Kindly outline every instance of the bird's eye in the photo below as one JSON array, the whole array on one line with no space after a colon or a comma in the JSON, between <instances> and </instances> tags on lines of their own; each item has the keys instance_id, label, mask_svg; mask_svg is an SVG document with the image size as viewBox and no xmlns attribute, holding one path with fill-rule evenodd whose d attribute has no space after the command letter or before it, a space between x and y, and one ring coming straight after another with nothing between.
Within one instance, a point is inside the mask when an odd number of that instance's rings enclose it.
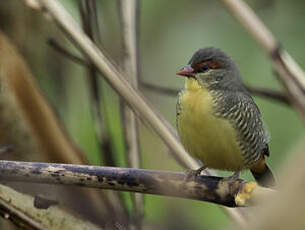
<instances>
[{"instance_id":1,"label":"bird's eye","mask_svg":"<svg viewBox=\"0 0 305 230\"><path fill-rule=\"evenodd\" d=\"M203 62L192 65L193 70L194 68L194 73L202 73L206 72L211 69L216 69L220 67L219 63L217 61L209 60L207 61L203 61Z\"/></svg>"},{"instance_id":2,"label":"bird's eye","mask_svg":"<svg viewBox=\"0 0 305 230\"><path fill-rule=\"evenodd\" d=\"M198 72L205 72L209 70L210 68L211 67L207 64L202 65L199 69Z\"/></svg>"}]
</instances>

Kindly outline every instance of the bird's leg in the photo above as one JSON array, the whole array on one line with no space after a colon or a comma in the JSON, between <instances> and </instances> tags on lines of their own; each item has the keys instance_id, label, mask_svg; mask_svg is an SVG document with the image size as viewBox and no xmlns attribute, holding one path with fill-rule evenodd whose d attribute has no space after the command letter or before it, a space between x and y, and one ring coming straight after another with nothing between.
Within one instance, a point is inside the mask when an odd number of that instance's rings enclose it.
<instances>
[{"instance_id":1,"label":"bird's leg","mask_svg":"<svg viewBox=\"0 0 305 230\"><path fill-rule=\"evenodd\" d=\"M185 176L184 180L187 181L193 179L194 179L201 174L201 172L207 168L206 166L202 166L196 170L191 169L187 169L185 172L186 175Z\"/></svg>"},{"instance_id":2,"label":"bird's leg","mask_svg":"<svg viewBox=\"0 0 305 230\"><path fill-rule=\"evenodd\" d=\"M233 175L225 178L222 180L226 181L231 184L235 182L235 181L239 179L240 171L241 170L238 170L234 172Z\"/></svg>"}]
</instances>

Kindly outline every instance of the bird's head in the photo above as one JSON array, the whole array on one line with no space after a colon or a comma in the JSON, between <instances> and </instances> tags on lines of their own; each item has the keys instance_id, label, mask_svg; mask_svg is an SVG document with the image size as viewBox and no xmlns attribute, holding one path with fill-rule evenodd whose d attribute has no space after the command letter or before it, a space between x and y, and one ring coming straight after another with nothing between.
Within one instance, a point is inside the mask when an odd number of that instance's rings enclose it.
<instances>
[{"instance_id":1,"label":"bird's head","mask_svg":"<svg viewBox=\"0 0 305 230\"><path fill-rule=\"evenodd\" d=\"M177 74L188 78L189 81L195 81L200 86L213 89L230 89L235 90L243 86L242 84L239 71L236 65L232 59L221 50L213 47L209 47L200 49L194 54L187 65L179 71L178 70Z\"/></svg>"}]
</instances>

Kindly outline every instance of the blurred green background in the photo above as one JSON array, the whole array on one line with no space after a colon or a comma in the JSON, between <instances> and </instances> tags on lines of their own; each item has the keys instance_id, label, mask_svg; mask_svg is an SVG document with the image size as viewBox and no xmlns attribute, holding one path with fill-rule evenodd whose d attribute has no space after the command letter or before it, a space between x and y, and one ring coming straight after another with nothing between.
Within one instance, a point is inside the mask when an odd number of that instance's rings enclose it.
<instances>
[{"instance_id":1,"label":"blurred green background","mask_svg":"<svg viewBox=\"0 0 305 230\"><path fill-rule=\"evenodd\" d=\"M175 75L176 71L185 65L196 50L203 47L212 46L220 48L232 56L240 68L244 80L248 85L282 90L272 70L270 61L263 51L226 9L221 1L205 0L184 0L172 1L156 0L152 1L141 0L140 39L141 80L156 85L174 88L182 88L184 79ZM0 26L18 46L25 57L44 94L48 98L75 141L87 154L92 164L103 164L95 136L90 108L88 88L85 69L67 59L53 50L46 42L48 38L53 37L72 52L80 55L50 20L43 18L40 13L26 7L21 0L0 1ZM145 200L145 221L166 226L173 229L221 229L231 222L217 205L202 202L146 195ZM304 27L305 15L305 2L298 0L291 1L279 0L252 0L247 2L270 29L283 46L305 69L304 45L305 35ZM303 139L304 132L303 125L295 111L285 105L259 97L255 98L271 136L270 148L271 156L267 161L277 174L285 163L285 159ZM140 131L143 169L183 170L177 164L161 141L150 128L141 123ZM121 50L120 31L116 1L98 0L100 25L103 47L116 63L120 66ZM107 83L100 79L102 86L102 93L107 109L105 114L108 118L115 155L119 166L125 166L124 147L121 128L119 98ZM174 126L176 98L149 91L142 91L145 96L166 118ZM79 20L76 0L63 0L61 1L73 16ZM251 176L245 172L241 177L252 180Z\"/></svg>"}]
</instances>

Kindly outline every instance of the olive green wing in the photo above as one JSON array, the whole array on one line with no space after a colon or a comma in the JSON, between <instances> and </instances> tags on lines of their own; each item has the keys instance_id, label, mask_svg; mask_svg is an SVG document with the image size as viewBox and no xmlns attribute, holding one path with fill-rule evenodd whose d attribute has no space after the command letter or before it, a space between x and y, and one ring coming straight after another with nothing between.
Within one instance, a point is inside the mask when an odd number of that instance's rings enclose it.
<instances>
[{"instance_id":1,"label":"olive green wing","mask_svg":"<svg viewBox=\"0 0 305 230\"><path fill-rule=\"evenodd\" d=\"M250 165L257 161L262 155L269 155L268 142L269 138L267 133L264 128L260 112L257 106L249 94L242 92L228 92L225 97L220 97L223 98L220 102L216 103L215 114L220 117L230 120L231 123L236 130L238 134L237 140L239 143L244 159L246 165Z\"/></svg>"}]
</instances>

